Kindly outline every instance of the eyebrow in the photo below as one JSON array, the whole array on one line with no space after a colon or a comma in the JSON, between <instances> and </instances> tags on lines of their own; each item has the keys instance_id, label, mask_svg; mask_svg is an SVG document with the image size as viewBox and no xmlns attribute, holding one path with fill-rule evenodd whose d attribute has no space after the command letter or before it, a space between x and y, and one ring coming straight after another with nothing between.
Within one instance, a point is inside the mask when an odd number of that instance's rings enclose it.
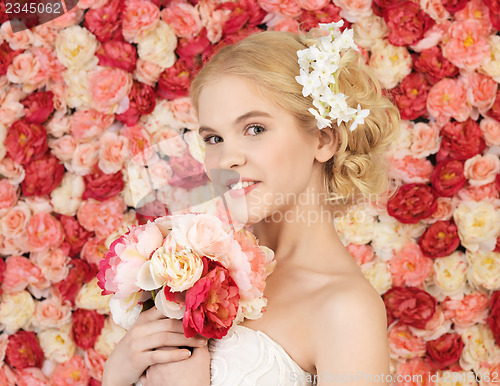
<instances>
[{"instance_id":1,"label":"eyebrow","mask_svg":"<svg viewBox=\"0 0 500 386\"><path fill-rule=\"evenodd\" d=\"M234 125L236 125L242 121L243 121L248 118L260 116L262 117L266 117L270 118L272 116L271 115L265 112L261 111L253 110L242 115L235 120ZM198 131L198 135L204 132L205 131L215 131L215 130L208 127L200 127Z\"/></svg>"}]
</instances>

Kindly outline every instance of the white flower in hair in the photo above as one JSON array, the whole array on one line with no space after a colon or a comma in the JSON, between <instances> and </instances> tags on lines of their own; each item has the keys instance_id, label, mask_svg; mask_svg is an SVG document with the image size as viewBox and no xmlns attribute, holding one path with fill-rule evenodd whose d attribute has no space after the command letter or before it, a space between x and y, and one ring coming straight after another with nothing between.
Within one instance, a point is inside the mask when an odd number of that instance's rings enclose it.
<instances>
[{"instance_id":1,"label":"white flower in hair","mask_svg":"<svg viewBox=\"0 0 500 386\"><path fill-rule=\"evenodd\" d=\"M349 107L346 100L348 97L344 94L337 91L338 89L336 77L339 65L341 54L351 48L358 52L358 48L353 39L353 29L346 29L341 33L340 28L345 24L341 21L327 24L319 23L321 29L330 31L328 35L320 37L317 43L306 49L297 51L298 61L300 68L300 76L294 77L303 87L303 97L312 95L313 103L317 110L310 107L309 111L317 119L317 125L320 130L326 127L331 127L332 120L337 120L337 125L354 120L350 127L351 131L355 130L359 124L363 124L365 118L369 115L370 110L361 108L358 103L357 109Z\"/></svg>"}]
</instances>

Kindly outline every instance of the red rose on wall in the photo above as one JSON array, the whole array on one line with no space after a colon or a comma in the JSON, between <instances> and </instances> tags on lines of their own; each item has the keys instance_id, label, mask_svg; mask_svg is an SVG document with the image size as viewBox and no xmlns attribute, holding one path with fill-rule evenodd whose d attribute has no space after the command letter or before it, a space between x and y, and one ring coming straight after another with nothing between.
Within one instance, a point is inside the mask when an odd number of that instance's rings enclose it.
<instances>
[{"instance_id":1,"label":"red rose on wall","mask_svg":"<svg viewBox=\"0 0 500 386\"><path fill-rule=\"evenodd\" d=\"M426 324L432 317L435 311L437 302L436 299L425 291L415 287L407 287L395 286L388 290L383 296L384 303L389 314L394 318L399 318L401 322L417 328L424 329Z\"/></svg>"},{"instance_id":2,"label":"red rose on wall","mask_svg":"<svg viewBox=\"0 0 500 386\"><path fill-rule=\"evenodd\" d=\"M453 15L455 13L463 9L467 4L468 0L441 0L442 3L445 9Z\"/></svg>"},{"instance_id":3,"label":"red rose on wall","mask_svg":"<svg viewBox=\"0 0 500 386\"><path fill-rule=\"evenodd\" d=\"M427 355L426 360L433 368L442 370L459 360L464 346L461 336L457 333L445 333L437 339L426 342Z\"/></svg>"},{"instance_id":4,"label":"red rose on wall","mask_svg":"<svg viewBox=\"0 0 500 386\"><path fill-rule=\"evenodd\" d=\"M474 156L474 155L482 153L486 147L485 141L482 137L481 131L478 122L469 118L466 122L459 122L455 121L446 123L441 129L442 139L439 151L436 156L436 161L440 162L447 158L447 157L460 160L466 160Z\"/></svg>"},{"instance_id":5,"label":"red rose on wall","mask_svg":"<svg viewBox=\"0 0 500 386\"><path fill-rule=\"evenodd\" d=\"M123 5L121 0L110 0L103 7L94 9L90 8L85 14L84 27L94 34L101 43L109 40L123 40L121 25L121 10Z\"/></svg>"},{"instance_id":6,"label":"red rose on wall","mask_svg":"<svg viewBox=\"0 0 500 386\"><path fill-rule=\"evenodd\" d=\"M41 158L31 161L25 168L25 178L21 184L23 196L42 196L50 193L59 185L63 178L65 170L63 164L52 153L48 152Z\"/></svg>"},{"instance_id":7,"label":"red rose on wall","mask_svg":"<svg viewBox=\"0 0 500 386\"><path fill-rule=\"evenodd\" d=\"M193 75L197 73L201 68L204 59L211 47L211 44L207 37L207 32L205 27L203 27L200 33L196 37L188 39L189 38L183 38L179 39L176 52L181 60L193 71Z\"/></svg>"},{"instance_id":8,"label":"red rose on wall","mask_svg":"<svg viewBox=\"0 0 500 386\"><path fill-rule=\"evenodd\" d=\"M434 23L433 19L428 14L421 10L419 5L411 1L401 1L390 5L383 10L383 17L390 30L388 37L389 42L396 46L402 46L415 44L423 38L424 34Z\"/></svg>"},{"instance_id":9,"label":"red rose on wall","mask_svg":"<svg viewBox=\"0 0 500 386\"><path fill-rule=\"evenodd\" d=\"M412 72L402 80L399 86L394 91L394 99L401 115L402 119L411 120L427 114L427 109L426 104L428 92L431 87L424 74L417 72Z\"/></svg>"},{"instance_id":10,"label":"red rose on wall","mask_svg":"<svg viewBox=\"0 0 500 386\"><path fill-rule=\"evenodd\" d=\"M2 293L2 289L1 285L3 281L4 276L4 272L6 268L5 260L2 258L0 258L0 296Z\"/></svg>"},{"instance_id":11,"label":"red rose on wall","mask_svg":"<svg viewBox=\"0 0 500 386\"><path fill-rule=\"evenodd\" d=\"M75 217L71 216L62 215L58 218L63 228L65 235L65 241L69 244L70 248L67 254L71 257L74 257L76 255L82 250L83 246L90 238L94 236L94 232L90 232L84 229L78 222Z\"/></svg>"},{"instance_id":12,"label":"red rose on wall","mask_svg":"<svg viewBox=\"0 0 500 386\"><path fill-rule=\"evenodd\" d=\"M127 42L116 40L110 40L112 41L107 41L101 44L100 48L95 53L99 60L98 64L102 66L108 66L122 69L128 72L134 71L137 59L137 51L135 47Z\"/></svg>"},{"instance_id":13,"label":"red rose on wall","mask_svg":"<svg viewBox=\"0 0 500 386\"><path fill-rule=\"evenodd\" d=\"M104 201L117 195L123 190L124 186L123 178L121 170L112 174L106 174L96 165L92 173L88 174L83 177L85 185L85 190L82 197L83 201L92 198L100 201Z\"/></svg>"},{"instance_id":14,"label":"red rose on wall","mask_svg":"<svg viewBox=\"0 0 500 386\"><path fill-rule=\"evenodd\" d=\"M456 250L460 243L457 227L453 221L437 221L426 229L424 233L419 237L418 243L423 254L428 257L434 258L446 256L450 255L454 251Z\"/></svg>"},{"instance_id":15,"label":"red rose on wall","mask_svg":"<svg viewBox=\"0 0 500 386\"><path fill-rule=\"evenodd\" d=\"M492 24L495 29L500 30L500 2L497 0L485 0L484 3L488 6L490 19ZM463 0L461 0L465 3L467 1Z\"/></svg>"},{"instance_id":16,"label":"red rose on wall","mask_svg":"<svg viewBox=\"0 0 500 386\"><path fill-rule=\"evenodd\" d=\"M487 115L497 120L498 121L500 121L500 88L497 92L493 106L488 110Z\"/></svg>"},{"instance_id":17,"label":"red rose on wall","mask_svg":"<svg viewBox=\"0 0 500 386\"><path fill-rule=\"evenodd\" d=\"M21 119L14 122L10 127L8 131L4 142L6 147L7 153L10 158L21 165L25 165L32 160L39 158L47 151L48 147L46 130L41 124L37 123L29 122L25 119Z\"/></svg>"},{"instance_id":18,"label":"red rose on wall","mask_svg":"<svg viewBox=\"0 0 500 386\"><path fill-rule=\"evenodd\" d=\"M85 261L78 258L72 258L69 265L70 268L67 277L61 281L54 284L54 286L59 292L63 299L70 301L74 306L76 296L84 284L88 282L96 276L97 267L94 267L90 265Z\"/></svg>"},{"instance_id":19,"label":"red rose on wall","mask_svg":"<svg viewBox=\"0 0 500 386\"><path fill-rule=\"evenodd\" d=\"M437 193L441 196L448 197L452 196L465 186L466 182L466 179L464 175L464 162L459 160L449 159L437 164L431 177L432 185Z\"/></svg>"},{"instance_id":20,"label":"red rose on wall","mask_svg":"<svg viewBox=\"0 0 500 386\"><path fill-rule=\"evenodd\" d=\"M198 334L207 337L219 339L226 335L236 316L239 304L239 290L234 281L229 275L228 270L218 263L203 257L205 268L208 272L191 287L186 292L185 302L186 308L183 320L183 325L186 337L192 337Z\"/></svg>"},{"instance_id":21,"label":"red rose on wall","mask_svg":"<svg viewBox=\"0 0 500 386\"><path fill-rule=\"evenodd\" d=\"M44 123L50 116L54 110L54 105L53 100L54 94L50 91L44 92L41 91L30 94L19 102L24 105L25 120L29 122L40 123Z\"/></svg>"},{"instance_id":22,"label":"red rose on wall","mask_svg":"<svg viewBox=\"0 0 500 386\"><path fill-rule=\"evenodd\" d=\"M187 96L191 81L191 75L190 70L184 61L179 59L172 67L167 68L161 73L158 81L156 94L160 98L172 100L181 97Z\"/></svg>"},{"instance_id":23,"label":"red rose on wall","mask_svg":"<svg viewBox=\"0 0 500 386\"><path fill-rule=\"evenodd\" d=\"M6 41L0 45L0 76L2 76L6 75L7 71L8 68L14 58L24 50L12 50L10 47L9 43ZM4 2L0 2L0 6L2 6Z\"/></svg>"},{"instance_id":24,"label":"red rose on wall","mask_svg":"<svg viewBox=\"0 0 500 386\"><path fill-rule=\"evenodd\" d=\"M412 183L401 186L393 197L388 201L387 206L388 214L403 223L408 223L415 224L421 219L426 218L433 214L437 209L437 203L435 194L432 188L425 184Z\"/></svg>"},{"instance_id":25,"label":"red rose on wall","mask_svg":"<svg viewBox=\"0 0 500 386\"><path fill-rule=\"evenodd\" d=\"M500 291L495 291L492 295L489 303L490 313L487 319L487 322L493 334L495 340L498 345L500 345Z\"/></svg>"},{"instance_id":26,"label":"red rose on wall","mask_svg":"<svg viewBox=\"0 0 500 386\"><path fill-rule=\"evenodd\" d=\"M94 310L77 309L72 314L73 323L72 324L72 333L76 345L86 350L86 349L93 348L95 342L98 336L99 336L104 325L105 319L104 315L100 314Z\"/></svg>"},{"instance_id":27,"label":"red rose on wall","mask_svg":"<svg viewBox=\"0 0 500 386\"><path fill-rule=\"evenodd\" d=\"M429 82L433 84L446 77L454 78L458 75L459 71L458 67L451 63L443 56L442 51L439 47L434 47L421 51L419 55L414 54L412 57L414 69L419 72L425 74Z\"/></svg>"},{"instance_id":28,"label":"red rose on wall","mask_svg":"<svg viewBox=\"0 0 500 386\"><path fill-rule=\"evenodd\" d=\"M5 362L10 366L17 369L23 369L29 367L36 367L41 368L44 360L44 353L39 343L35 333L31 331L25 331L21 330L9 336L5 356Z\"/></svg>"},{"instance_id":29,"label":"red rose on wall","mask_svg":"<svg viewBox=\"0 0 500 386\"><path fill-rule=\"evenodd\" d=\"M324 23L337 22L342 19L340 15L341 8L337 7L337 6L330 2L326 6L319 10L302 10L302 13L298 16L297 20L299 24L304 31L309 31L309 30L318 26L318 23ZM349 28L351 24L347 21L344 20L344 26L340 29L342 30L345 28Z\"/></svg>"}]
</instances>

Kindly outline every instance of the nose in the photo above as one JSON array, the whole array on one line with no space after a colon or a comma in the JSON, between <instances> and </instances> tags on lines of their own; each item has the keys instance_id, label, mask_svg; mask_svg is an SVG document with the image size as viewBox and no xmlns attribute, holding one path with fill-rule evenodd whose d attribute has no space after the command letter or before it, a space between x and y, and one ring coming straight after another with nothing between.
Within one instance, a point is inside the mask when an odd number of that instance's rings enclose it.
<instances>
[{"instance_id":1,"label":"nose","mask_svg":"<svg viewBox=\"0 0 500 386\"><path fill-rule=\"evenodd\" d=\"M244 164L246 160L244 153L241 148L233 143L226 142L222 147L220 155L218 159L218 168L223 169L231 169L237 166L240 166Z\"/></svg>"}]
</instances>

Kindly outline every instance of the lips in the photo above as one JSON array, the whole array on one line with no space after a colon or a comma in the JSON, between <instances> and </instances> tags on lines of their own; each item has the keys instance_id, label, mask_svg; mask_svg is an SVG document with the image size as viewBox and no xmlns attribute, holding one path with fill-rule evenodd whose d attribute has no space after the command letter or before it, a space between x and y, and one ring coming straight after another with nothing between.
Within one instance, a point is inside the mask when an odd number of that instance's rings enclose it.
<instances>
[{"instance_id":1,"label":"lips","mask_svg":"<svg viewBox=\"0 0 500 386\"><path fill-rule=\"evenodd\" d=\"M260 182L260 181L247 178L241 178L243 179L237 178L233 178L229 180L228 180L226 184L229 190L230 188L231 190L230 185L237 183L241 180L242 184L244 182Z\"/></svg>"}]
</instances>

